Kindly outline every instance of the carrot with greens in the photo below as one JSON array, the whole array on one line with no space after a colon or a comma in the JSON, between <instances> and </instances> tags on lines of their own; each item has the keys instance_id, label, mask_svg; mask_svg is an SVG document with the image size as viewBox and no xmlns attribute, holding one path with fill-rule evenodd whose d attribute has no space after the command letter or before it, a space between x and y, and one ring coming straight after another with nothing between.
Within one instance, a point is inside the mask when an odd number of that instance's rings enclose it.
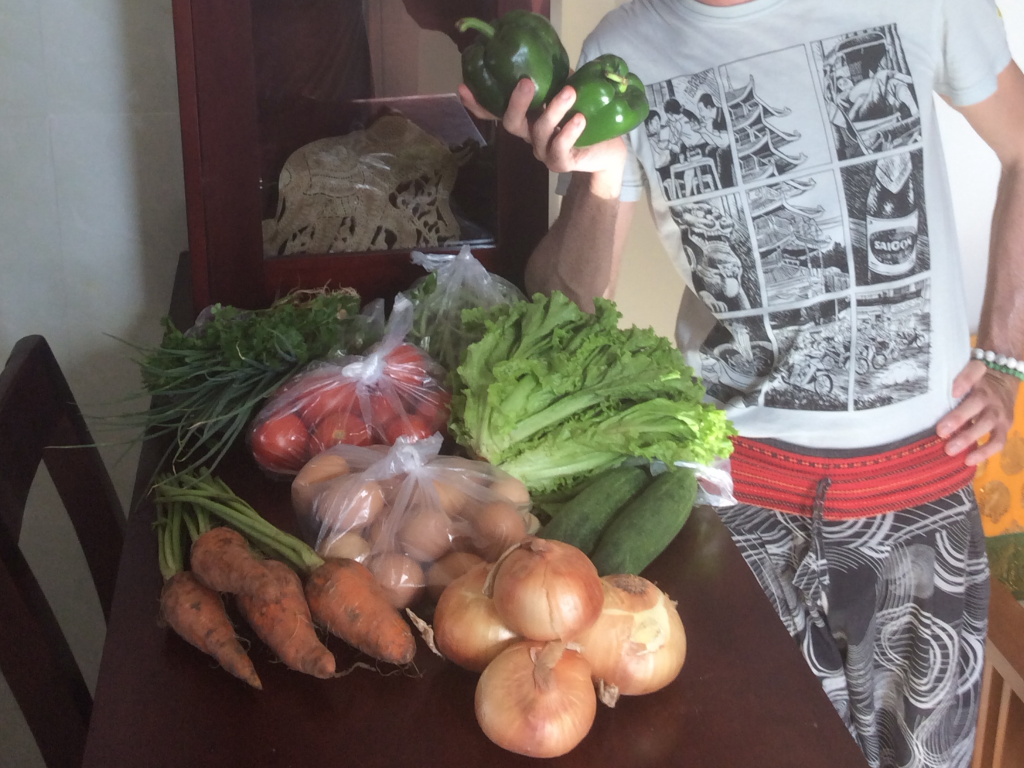
<instances>
[{"instance_id":1,"label":"carrot with greens","mask_svg":"<svg viewBox=\"0 0 1024 768\"><path fill-rule=\"evenodd\" d=\"M414 637L409 626L389 601L383 588L365 566L354 560L331 560L315 570L306 583L306 593L311 609L320 619L329 631L365 653L377 659L400 665L407 664L414 658L416 647Z\"/></svg>"},{"instance_id":2,"label":"carrot with greens","mask_svg":"<svg viewBox=\"0 0 1024 768\"><path fill-rule=\"evenodd\" d=\"M250 552L247 540L238 532L223 526L211 527L207 510L197 507L192 510L194 519L189 526L193 559L198 551L205 561L203 567L213 582L236 594L236 602L243 616L262 641L271 648L288 668L323 678L333 677L335 670L335 657L320 641L316 634L299 578L289 566L274 560L263 560Z\"/></svg>"},{"instance_id":3,"label":"carrot with greens","mask_svg":"<svg viewBox=\"0 0 1024 768\"><path fill-rule=\"evenodd\" d=\"M160 609L162 619L180 636L193 646L216 659L225 670L257 689L262 689L262 685L251 661L241 645L219 594L200 583L191 573L183 569L183 555L181 546L182 528L182 510L173 504L159 519L159 560L161 573L165 581L161 592Z\"/></svg>"},{"instance_id":4,"label":"carrot with greens","mask_svg":"<svg viewBox=\"0 0 1024 768\"><path fill-rule=\"evenodd\" d=\"M273 526L221 481L208 476L181 473L162 478L155 487L157 504L185 504L215 517L238 531L255 547L289 566L306 581L305 595L313 621L344 641L378 660L399 664L409 663L415 655L415 642L411 629L368 571L355 578L358 563L342 560L324 560L307 543Z\"/></svg>"},{"instance_id":5,"label":"carrot with greens","mask_svg":"<svg viewBox=\"0 0 1024 768\"><path fill-rule=\"evenodd\" d=\"M268 587L273 578L264 561L252 553L246 539L235 530L225 526L217 526L206 531L193 541L190 552L190 566L195 577L206 586L218 592L253 595Z\"/></svg>"},{"instance_id":6,"label":"carrot with greens","mask_svg":"<svg viewBox=\"0 0 1024 768\"><path fill-rule=\"evenodd\" d=\"M272 577L257 594L236 594L236 602L242 614L261 640L274 651L285 665L292 669L324 679L333 677L336 670L335 656L319 641L304 595L301 580L290 567L278 561L268 560L266 565Z\"/></svg>"}]
</instances>

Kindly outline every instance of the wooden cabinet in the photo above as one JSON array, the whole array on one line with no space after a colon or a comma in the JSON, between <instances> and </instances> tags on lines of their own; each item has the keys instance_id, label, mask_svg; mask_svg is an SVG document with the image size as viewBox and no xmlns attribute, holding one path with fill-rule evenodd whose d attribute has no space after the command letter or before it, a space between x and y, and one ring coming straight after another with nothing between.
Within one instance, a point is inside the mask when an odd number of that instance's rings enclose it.
<instances>
[{"instance_id":1,"label":"wooden cabinet","mask_svg":"<svg viewBox=\"0 0 1024 768\"><path fill-rule=\"evenodd\" d=\"M342 135L367 121L365 100L375 96L363 0L173 0L193 302L195 310L214 302L249 308L265 307L274 297L296 287L353 286L367 299L392 295L424 272L410 262L408 250L353 253L315 253L265 258L261 222L274 212L278 176L285 159L298 147L320 138ZM461 169L452 198L463 201L490 237L477 240L473 253L489 268L521 285L525 261L547 228L547 173L526 144L488 123L477 123L488 144L472 164ZM491 19L515 7L549 14L549 0L403 0L409 14L420 26L447 32L460 48L472 40L454 31L454 20L469 14Z\"/></svg>"}]
</instances>

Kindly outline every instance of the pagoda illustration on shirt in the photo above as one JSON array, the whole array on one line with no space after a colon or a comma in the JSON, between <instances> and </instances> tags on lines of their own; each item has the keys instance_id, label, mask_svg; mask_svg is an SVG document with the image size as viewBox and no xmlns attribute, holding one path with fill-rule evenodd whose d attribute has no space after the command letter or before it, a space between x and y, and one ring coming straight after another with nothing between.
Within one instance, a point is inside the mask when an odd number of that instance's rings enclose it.
<instances>
[{"instance_id":1,"label":"pagoda illustration on shirt","mask_svg":"<svg viewBox=\"0 0 1024 768\"><path fill-rule=\"evenodd\" d=\"M814 188L816 182L813 177L803 177L756 188L747 194L769 305L776 305L844 290L849 287L849 276L833 262L837 244L823 230L817 221L826 214L822 205L803 206L793 200Z\"/></svg>"},{"instance_id":2,"label":"pagoda illustration on shirt","mask_svg":"<svg viewBox=\"0 0 1024 768\"><path fill-rule=\"evenodd\" d=\"M655 195L659 190L679 236L667 244L697 301L714 315L715 324L698 343L688 342L709 395L722 403L798 411L866 411L908 400L928 392L931 351L931 260L925 192L920 112L914 83L896 25L886 25L792 45L646 85L651 111L637 150Z\"/></svg>"},{"instance_id":3,"label":"pagoda illustration on shirt","mask_svg":"<svg viewBox=\"0 0 1024 768\"><path fill-rule=\"evenodd\" d=\"M784 151L785 145L798 141L801 137L799 131L785 131L773 124L772 117L787 117L790 113L790 108L778 108L771 106L756 95L754 76L752 75L741 88L726 90L726 103L730 114L734 142L741 175L745 182L751 182L788 173L807 159L805 154L790 155Z\"/></svg>"}]
</instances>

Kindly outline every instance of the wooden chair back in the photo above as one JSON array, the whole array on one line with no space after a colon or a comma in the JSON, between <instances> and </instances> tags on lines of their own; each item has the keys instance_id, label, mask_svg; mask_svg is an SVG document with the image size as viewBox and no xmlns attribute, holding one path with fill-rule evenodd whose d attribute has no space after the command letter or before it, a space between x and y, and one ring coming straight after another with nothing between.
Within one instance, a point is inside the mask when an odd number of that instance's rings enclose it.
<instances>
[{"instance_id":1,"label":"wooden chair back","mask_svg":"<svg viewBox=\"0 0 1024 768\"><path fill-rule=\"evenodd\" d=\"M971 768L1019 768L1024 765L1024 606L1016 600L1006 585L993 578L991 584L988 633L986 644L983 681L976 744Z\"/></svg>"},{"instance_id":2,"label":"wooden chair back","mask_svg":"<svg viewBox=\"0 0 1024 768\"><path fill-rule=\"evenodd\" d=\"M108 622L124 535L125 516L109 475L60 367L43 336L28 336L17 342L0 376L0 667L49 768L80 766L93 700L66 638L19 545L27 498L40 464L44 464L70 518L89 567L105 618Z\"/></svg>"}]
</instances>

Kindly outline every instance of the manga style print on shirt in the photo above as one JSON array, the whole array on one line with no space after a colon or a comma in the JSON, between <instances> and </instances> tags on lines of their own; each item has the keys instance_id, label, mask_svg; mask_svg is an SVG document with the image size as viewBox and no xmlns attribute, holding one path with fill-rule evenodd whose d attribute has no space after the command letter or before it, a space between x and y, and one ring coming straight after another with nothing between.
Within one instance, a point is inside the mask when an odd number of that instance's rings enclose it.
<instances>
[{"instance_id":1,"label":"manga style print on shirt","mask_svg":"<svg viewBox=\"0 0 1024 768\"><path fill-rule=\"evenodd\" d=\"M702 377L710 395L720 401L803 411L862 411L906 400L927 392L930 349L930 267L918 98L895 24L813 41L646 86L652 109L643 128L655 165L649 180L669 204L695 290L719 321L700 347Z\"/></svg>"}]
</instances>

